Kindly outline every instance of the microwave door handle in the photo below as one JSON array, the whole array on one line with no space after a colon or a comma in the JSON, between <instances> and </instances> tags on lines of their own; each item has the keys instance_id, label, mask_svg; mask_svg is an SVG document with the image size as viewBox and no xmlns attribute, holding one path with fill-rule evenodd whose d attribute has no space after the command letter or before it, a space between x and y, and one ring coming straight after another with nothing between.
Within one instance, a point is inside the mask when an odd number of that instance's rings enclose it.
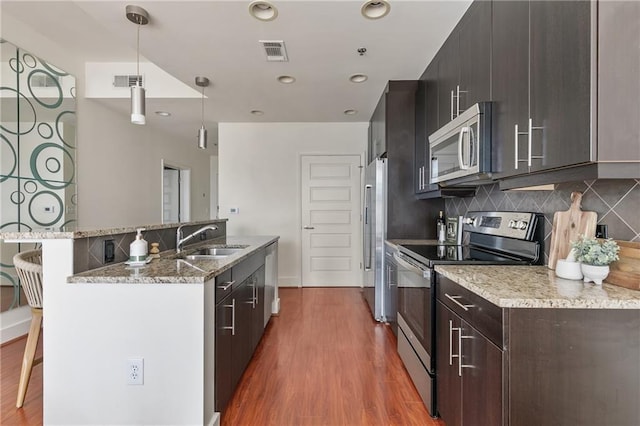
<instances>
[{"instance_id":1,"label":"microwave door handle","mask_svg":"<svg viewBox=\"0 0 640 426\"><path fill-rule=\"evenodd\" d=\"M469 168L464 162L463 157L463 152L464 134L469 132L469 128L467 127L462 127L458 136L458 158L460 169L461 170L465 170Z\"/></svg>"},{"instance_id":2,"label":"microwave door handle","mask_svg":"<svg viewBox=\"0 0 640 426\"><path fill-rule=\"evenodd\" d=\"M477 144L476 142L475 133L473 129L473 126L469 126L469 156L468 167L474 166L478 164L480 160L476 158L477 154L476 149ZM475 163L474 159L476 159Z\"/></svg>"}]
</instances>

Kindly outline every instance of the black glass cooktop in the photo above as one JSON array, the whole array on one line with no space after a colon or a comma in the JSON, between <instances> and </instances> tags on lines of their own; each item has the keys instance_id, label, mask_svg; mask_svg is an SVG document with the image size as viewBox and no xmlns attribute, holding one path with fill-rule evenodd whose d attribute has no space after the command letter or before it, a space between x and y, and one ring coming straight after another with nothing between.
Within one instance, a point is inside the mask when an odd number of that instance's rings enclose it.
<instances>
[{"instance_id":1,"label":"black glass cooktop","mask_svg":"<svg viewBox=\"0 0 640 426\"><path fill-rule=\"evenodd\" d=\"M527 264L527 261L502 255L501 254L468 246L448 245L418 245L404 244L399 246L401 252L430 267L436 264L454 264L458 263L463 264Z\"/></svg>"}]
</instances>

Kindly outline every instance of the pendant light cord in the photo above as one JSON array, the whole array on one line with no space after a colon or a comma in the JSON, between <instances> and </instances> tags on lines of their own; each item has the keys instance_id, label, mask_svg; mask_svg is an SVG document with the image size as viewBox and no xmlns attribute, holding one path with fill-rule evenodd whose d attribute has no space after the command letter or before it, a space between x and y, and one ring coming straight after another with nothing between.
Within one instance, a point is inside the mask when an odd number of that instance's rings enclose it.
<instances>
[{"instance_id":1,"label":"pendant light cord","mask_svg":"<svg viewBox=\"0 0 640 426\"><path fill-rule=\"evenodd\" d=\"M204 85L202 88L202 127L204 127Z\"/></svg>"},{"instance_id":2,"label":"pendant light cord","mask_svg":"<svg viewBox=\"0 0 640 426\"><path fill-rule=\"evenodd\" d=\"M136 84L137 86L141 86L141 79L139 69L139 54L140 48L139 50L140 32L140 26L141 28L140 21L137 26L137 61L136 80Z\"/></svg>"}]
</instances>

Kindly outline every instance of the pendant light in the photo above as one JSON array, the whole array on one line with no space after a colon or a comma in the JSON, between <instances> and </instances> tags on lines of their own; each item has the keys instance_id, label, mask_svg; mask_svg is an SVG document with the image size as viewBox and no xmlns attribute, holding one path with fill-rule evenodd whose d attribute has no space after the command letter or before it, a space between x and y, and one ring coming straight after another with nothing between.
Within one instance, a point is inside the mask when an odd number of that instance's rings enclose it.
<instances>
[{"instance_id":1,"label":"pendant light","mask_svg":"<svg viewBox=\"0 0 640 426\"><path fill-rule=\"evenodd\" d=\"M207 131L204 125L204 88L209 86L209 79L205 77L199 76L195 78L195 82L197 86L202 87L202 123L201 127L198 131L198 148L203 149L207 149Z\"/></svg>"},{"instance_id":2,"label":"pendant light","mask_svg":"<svg viewBox=\"0 0 640 426\"><path fill-rule=\"evenodd\" d=\"M136 45L137 55L136 86L131 86L131 122L134 124L142 125L146 124L145 109L145 90L142 86L142 81L139 68L139 51L140 27L149 23L149 16L147 11L139 6L131 5L126 5L126 16L128 20L137 25L137 47Z\"/></svg>"}]
</instances>

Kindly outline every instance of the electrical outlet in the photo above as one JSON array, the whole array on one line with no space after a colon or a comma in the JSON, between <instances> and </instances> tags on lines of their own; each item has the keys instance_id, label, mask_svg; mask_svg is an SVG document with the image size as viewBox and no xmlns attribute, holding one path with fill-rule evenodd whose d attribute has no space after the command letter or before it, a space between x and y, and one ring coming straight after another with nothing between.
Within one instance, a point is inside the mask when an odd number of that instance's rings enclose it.
<instances>
[{"instance_id":1,"label":"electrical outlet","mask_svg":"<svg viewBox=\"0 0 640 426\"><path fill-rule=\"evenodd\" d=\"M144 365L143 358L132 358L128 359L127 366L127 384L132 385L144 385Z\"/></svg>"}]
</instances>

